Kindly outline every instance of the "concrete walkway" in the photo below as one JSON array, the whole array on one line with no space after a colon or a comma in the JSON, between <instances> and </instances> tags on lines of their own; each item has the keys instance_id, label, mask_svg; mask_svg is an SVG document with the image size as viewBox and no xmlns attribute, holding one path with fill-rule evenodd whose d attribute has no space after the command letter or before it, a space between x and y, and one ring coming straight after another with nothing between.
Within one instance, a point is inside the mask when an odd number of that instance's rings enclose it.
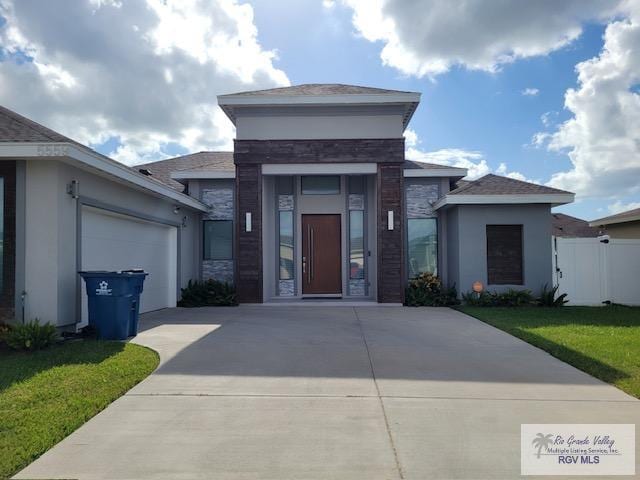
<instances>
[{"instance_id":1,"label":"concrete walkway","mask_svg":"<svg viewBox=\"0 0 640 480\"><path fill-rule=\"evenodd\" d=\"M387 479L518 478L520 469L520 423L640 423L640 402L513 337L472 318L448 309L415 309L395 307L241 307L235 308L166 310L144 316L144 331L134 341L158 350L163 361L157 371L23 471L16 478L151 479Z\"/></svg>"}]
</instances>

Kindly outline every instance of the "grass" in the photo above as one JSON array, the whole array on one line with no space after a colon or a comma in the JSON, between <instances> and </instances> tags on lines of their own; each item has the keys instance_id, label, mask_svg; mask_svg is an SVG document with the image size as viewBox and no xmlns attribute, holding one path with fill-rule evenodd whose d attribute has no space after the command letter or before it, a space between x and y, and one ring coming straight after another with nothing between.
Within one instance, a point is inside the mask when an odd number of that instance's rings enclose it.
<instances>
[{"instance_id":1,"label":"grass","mask_svg":"<svg viewBox=\"0 0 640 480\"><path fill-rule=\"evenodd\" d=\"M640 308L619 306L597 307L572 307L550 308L536 307L526 308L487 308L463 306L458 309L464 312L513 335L548 352L552 355L591 375L611 384L640 399Z\"/></svg>"},{"instance_id":2,"label":"grass","mask_svg":"<svg viewBox=\"0 0 640 480\"><path fill-rule=\"evenodd\" d=\"M133 344L87 340L56 345L48 349L31 353L0 350L0 478L6 478L20 470L68 435L152 372L158 364L158 355L152 350Z\"/></svg>"}]
</instances>

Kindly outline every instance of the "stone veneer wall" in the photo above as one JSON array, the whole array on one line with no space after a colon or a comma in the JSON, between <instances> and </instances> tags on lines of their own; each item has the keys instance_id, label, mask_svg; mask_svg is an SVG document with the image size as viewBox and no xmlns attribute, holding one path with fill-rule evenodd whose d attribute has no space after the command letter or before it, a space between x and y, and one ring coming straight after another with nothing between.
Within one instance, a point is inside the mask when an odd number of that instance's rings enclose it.
<instances>
[{"instance_id":1,"label":"stone veneer wall","mask_svg":"<svg viewBox=\"0 0 640 480\"><path fill-rule=\"evenodd\" d=\"M433 204L440 196L440 183L439 179L426 179L414 178L412 179L405 179L406 199L406 208L407 218L432 218L437 216L433 209Z\"/></svg>"},{"instance_id":2,"label":"stone veneer wall","mask_svg":"<svg viewBox=\"0 0 640 480\"><path fill-rule=\"evenodd\" d=\"M234 220L234 197L233 180L217 180L205 182L200 192L200 200L211 208L210 212L203 215L203 220ZM202 260L202 276L203 280L212 279L229 283L234 283L234 260Z\"/></svg>"}]
</instances>

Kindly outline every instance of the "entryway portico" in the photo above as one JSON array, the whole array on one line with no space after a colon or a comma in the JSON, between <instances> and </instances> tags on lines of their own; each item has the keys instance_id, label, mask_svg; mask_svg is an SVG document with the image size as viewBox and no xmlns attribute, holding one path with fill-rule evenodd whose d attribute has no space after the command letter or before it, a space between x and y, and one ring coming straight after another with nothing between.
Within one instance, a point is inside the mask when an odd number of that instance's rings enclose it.
<instances>
[{"instance_id":1,"label":"entryway portico","mask_svg":"<svg viewBox=\"0 0 640 480\"><path fill-rule=\"evenodd\" d=\"M376 186L376 166L367 164L332 164L330 168L325 165L278 165L268 164L262 166L263 200L263 243L264 293L265 301L290 301L313 298L328 298L350 300L375 300L377 295Z\"/></svg>"}]
</instances>

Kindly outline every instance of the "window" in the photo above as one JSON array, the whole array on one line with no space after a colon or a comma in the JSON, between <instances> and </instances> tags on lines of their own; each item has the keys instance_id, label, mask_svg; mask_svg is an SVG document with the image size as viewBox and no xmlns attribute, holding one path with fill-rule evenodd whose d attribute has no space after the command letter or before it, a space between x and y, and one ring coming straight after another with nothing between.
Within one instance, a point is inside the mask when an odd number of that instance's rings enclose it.
<instances>
[{"instance_id":1,"label":"window","mask_svg":"<svg viewBox=\"0 0 640 480\"><path fill-rule=\"evenodd\" d=\"M203 254L204 260L229 260L233 258L233 222L230 220L208 220L203 222L204 226Z\"/></svg>"},{"instance_id":2,"label":"window","mask_svg":"<svg viewBox=\"0 0 640 480\"><path fill-rule=\"evenodd\" d=\"M487 268L488 284L499 285L523 285L523 268L522 225L486 225L487 251Z\"/></svg>"},{"instance_id":3,"label":"window","mask_svg":"<svg viewBox=\"0 0 640 480\"><path fill-rule=\"evenodd\" d=\"M279 211L279 280L290 280L294 278L294 251L293 216L293 211Z\"/></svg>"},{"instance_id":4,"label":"window","mask_svg":"<svg viewBox=\"0 0 640 480\"><path fill-rule=\"evenodd\" d=\"M360 210L353 210L349 212L349 271L349 278L354 280L359 279L364 279L364 212Z\"/></svg>"},{"instance_id":5,"label":"window","mask_svg":"<svg viewBox=\"0 0 640 480\"><path fill-rule=\"evenodd\" d=\"M414 278L423 273L427 273L437 274L437 222L435 218L425 218L421 219L409 219L407 231L408 243L408 263L409 277Z\"/></svg>"},{"instance_id":6,"label":"window","mask_svg":"<svg viewBox=\"0 0 640 480\"><path fill-rule=\"evenodd\" d=\"M349 194L365 194L365 176L348 176L349 184Z\"/></svg>"},{"instance_id":7,"label":"window","mask_svg":"<svg viewBox=\"0 0 640 480\"><path fill-rule=\"evenodd\" d=\"M301 179L301 193L307 195L332 195L340 193L340 176L303 176Z\"/></svg>"}]
</instances>

